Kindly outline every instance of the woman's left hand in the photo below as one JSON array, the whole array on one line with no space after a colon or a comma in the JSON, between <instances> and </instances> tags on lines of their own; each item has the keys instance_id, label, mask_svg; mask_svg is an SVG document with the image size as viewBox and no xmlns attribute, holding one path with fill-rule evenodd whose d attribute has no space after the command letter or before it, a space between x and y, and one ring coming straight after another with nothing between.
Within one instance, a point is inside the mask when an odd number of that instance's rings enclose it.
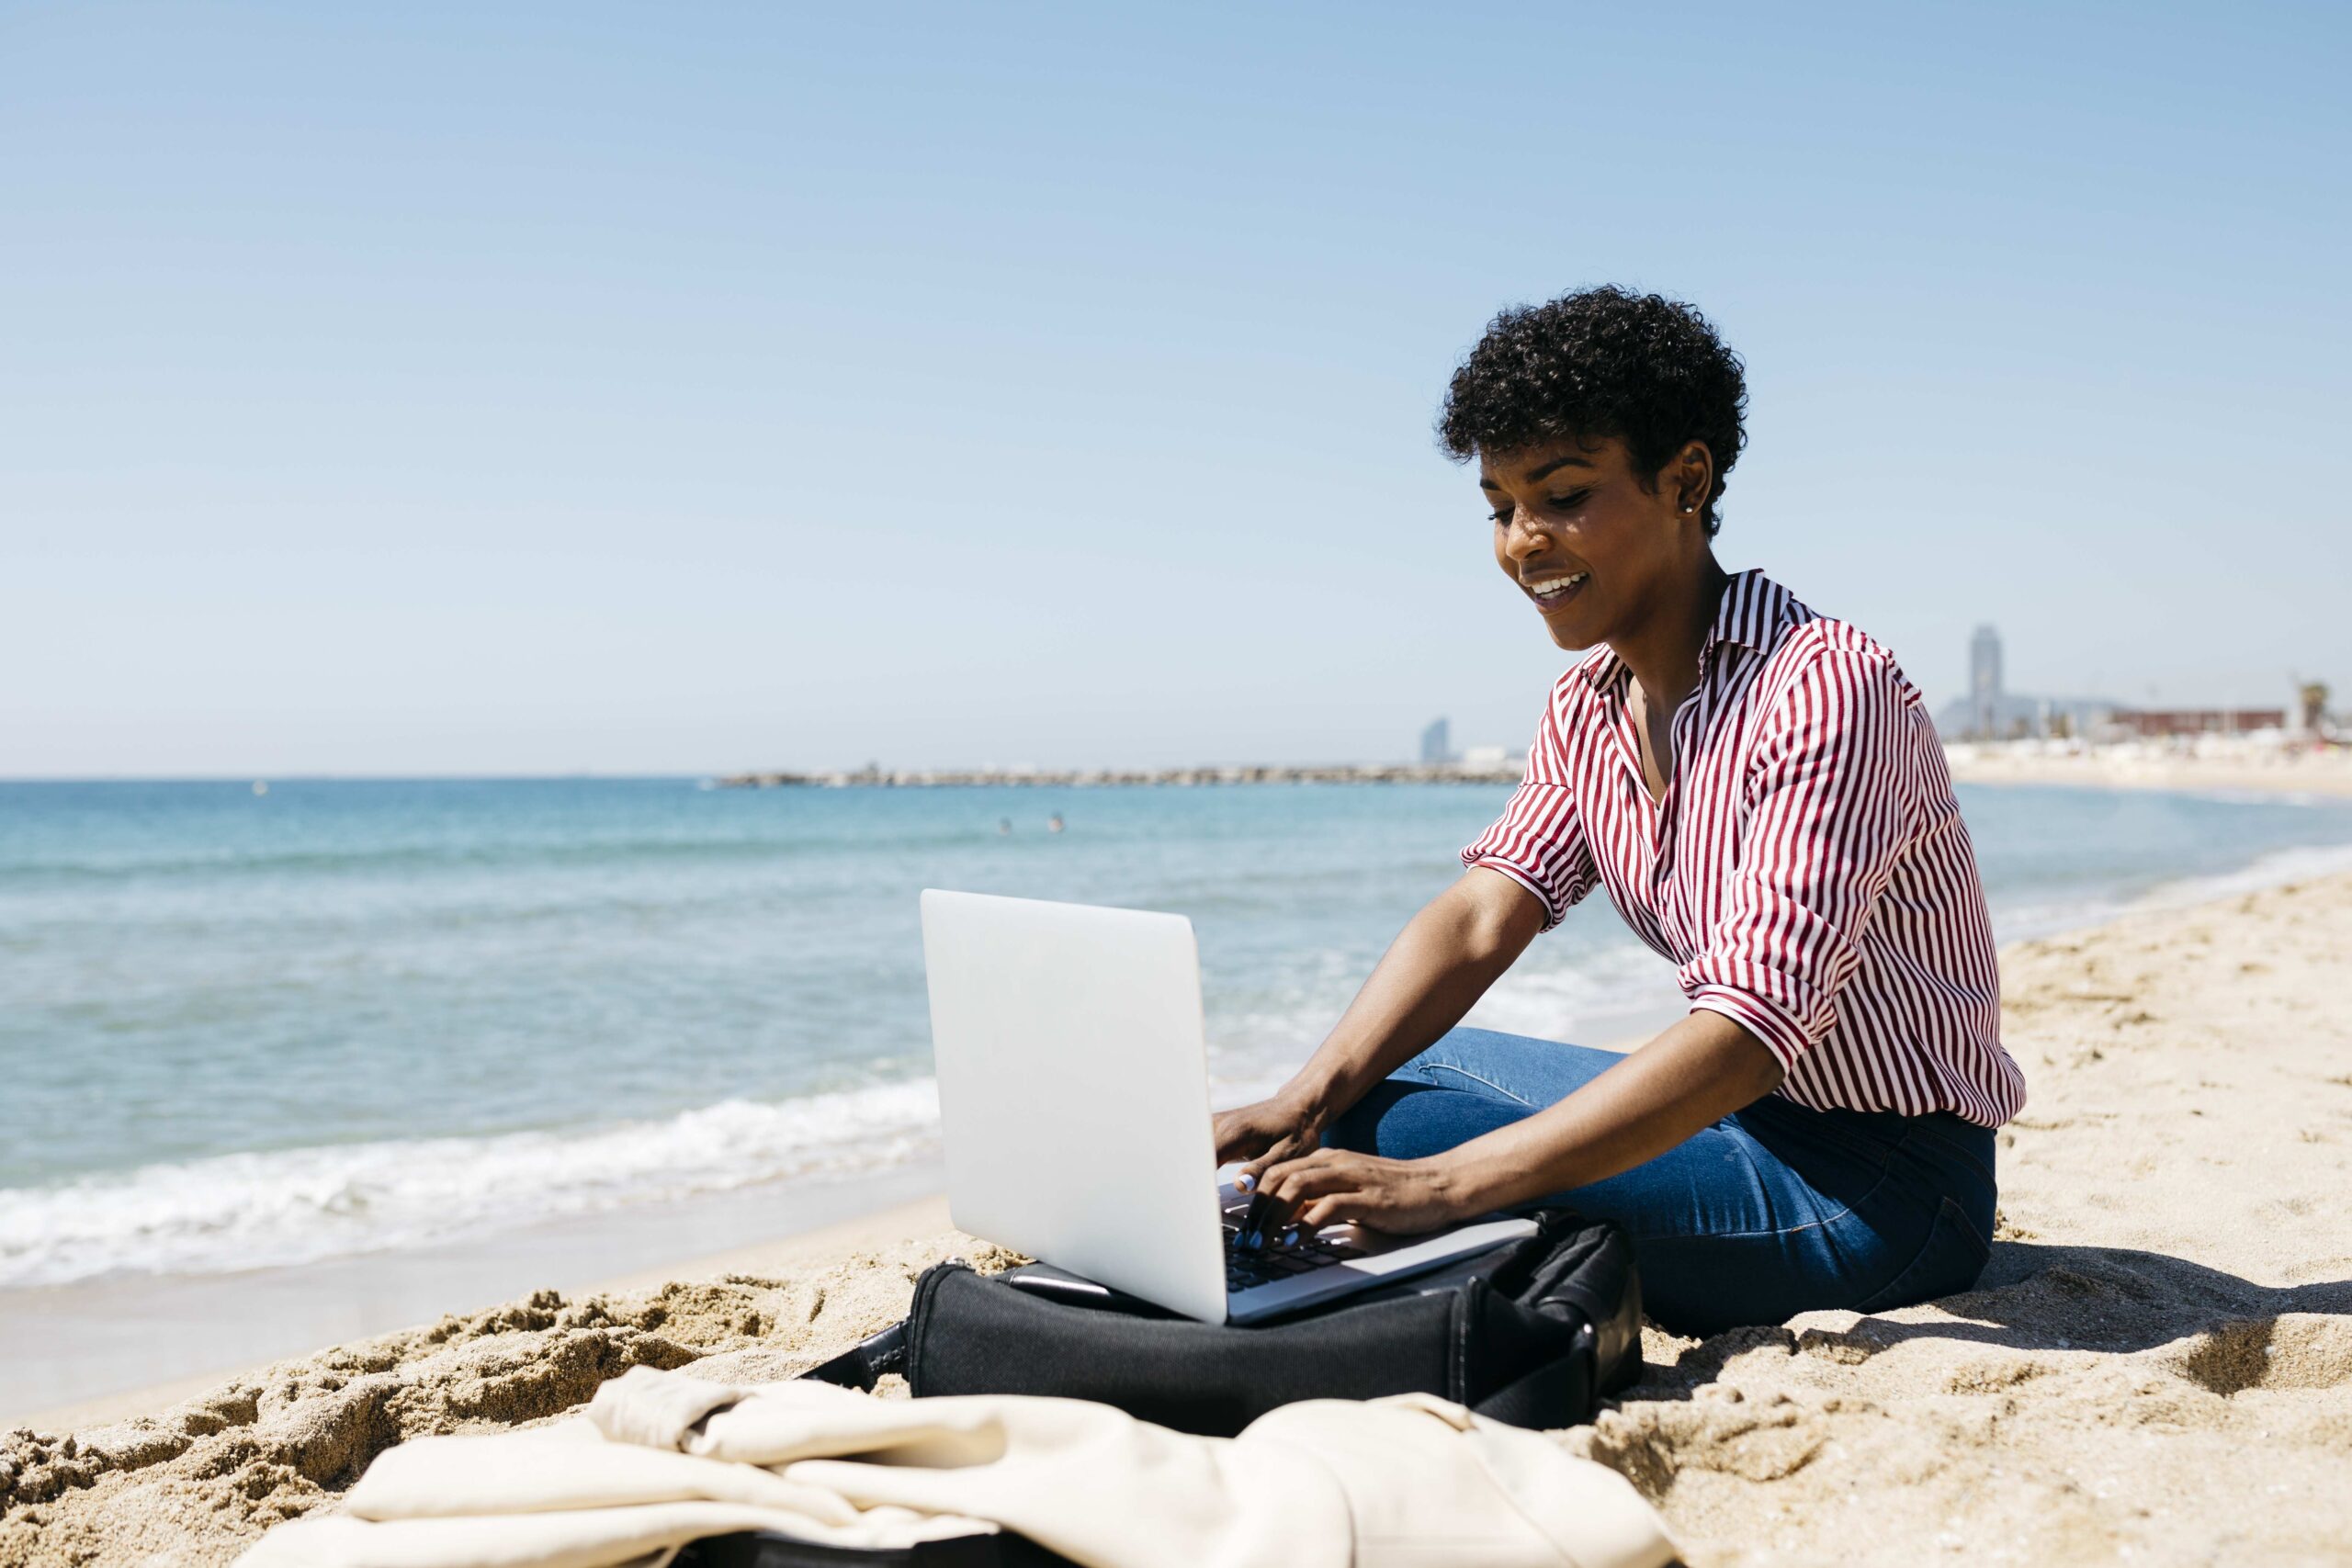
<instances>
[{"instance_id":1,"label":"woman's left hand","mask_svg":"<svg viewBox=\"0 0 2352 1568\"><path fill-rule=\"evenodd\" d=\"M1470 1213L1449 1166L1440 1157L1402 1161L1324 1146L1266 1168L1259 1185L1269 1201L1262 1232L1271 1237L1294 1225L1303 1233L1329 1224L1352 1223L1383 1233L1410 1235L1440 1228Z\"/></svg>"}]
</instances>

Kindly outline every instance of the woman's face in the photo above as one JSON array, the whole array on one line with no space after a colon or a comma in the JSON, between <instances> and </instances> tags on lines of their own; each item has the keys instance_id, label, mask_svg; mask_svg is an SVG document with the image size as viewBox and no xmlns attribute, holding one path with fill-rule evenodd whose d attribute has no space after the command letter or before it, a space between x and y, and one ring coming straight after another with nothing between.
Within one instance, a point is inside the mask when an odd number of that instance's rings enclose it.
<instances>
[{"instance_id":1,"label":"woman's face","mask_svg":"<svg viewBox=\"0 0 2352 1568\"><path fill-rule=\"evenodd\" d=\"M1566 649L1581 649L1617 640L1686 590L1707 547L1697 508L1710 483L1712 465L1703 444L1690 443L1648 486L1621 438L1566 439L1525 450L1480 456L1480 485L1494 515L1494 548L1498 564L1541 615L1555 644Z\"/></svg>"}]
</instances>

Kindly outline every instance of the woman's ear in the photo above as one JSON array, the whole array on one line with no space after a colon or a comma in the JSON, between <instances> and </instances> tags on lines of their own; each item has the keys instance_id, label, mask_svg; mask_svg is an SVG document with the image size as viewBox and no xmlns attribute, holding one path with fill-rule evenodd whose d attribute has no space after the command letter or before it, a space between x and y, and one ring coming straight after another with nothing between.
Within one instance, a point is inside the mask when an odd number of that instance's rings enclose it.
<instances>
[{"instance_id":1,"label":"woman's ear","mask_svg":"<svg viewBox=\"0 0 2352 1568\"><path fill-rule=\"evenodd\" d=\"M1702 513L1713 487L1714 465L1712 452L1704 442L1694 440L1685 443L1668 461L1665 471L1677 511L1695 517Z\"/></svg>"}]
</instances>

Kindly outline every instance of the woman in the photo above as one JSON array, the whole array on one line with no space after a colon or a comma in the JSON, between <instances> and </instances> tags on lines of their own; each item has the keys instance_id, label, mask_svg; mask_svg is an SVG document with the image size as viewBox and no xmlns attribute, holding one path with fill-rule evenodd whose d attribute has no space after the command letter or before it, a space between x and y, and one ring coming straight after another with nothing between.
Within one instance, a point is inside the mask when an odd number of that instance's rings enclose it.
<instances>
[{"instance_id":1,"label":"woman","mask_svg":"<svg viewBox=\"0 0 2352 1568\"><path fill-rule=\"evenodd\" d=\"M1344 1222L1414 1233L1494 1210L1560 1201L1634 1233L1651 1315L1679 1332L1705 1333L1826 1307L1876 1311L1966 1289L1986 1261L1996 1204L1994 1131L2023 1103L2022 1077L1998 1041L1997 975L1984 897L1940 749L1916 692L1886 649L1849 625L1816 615L1760 572L1725 573L1711 550L1725 475L1743 446L1741 364L1688 305L1603 287L1499 315L1453 378L1439 430L1449 455L1476 464L1499 568L1561 649L1590 650L1552 689L1521 783L1498 821L1463 852L1464 875L1409 921L1319 1050L1276 1096L1217 1118L1218 1153L1266 1193L1270 1229ZM1675 963L1689 1014L1629 1055L1453 1026L1531 942L1598 886L1643 940Z\"/></svg>"}]
</instances>

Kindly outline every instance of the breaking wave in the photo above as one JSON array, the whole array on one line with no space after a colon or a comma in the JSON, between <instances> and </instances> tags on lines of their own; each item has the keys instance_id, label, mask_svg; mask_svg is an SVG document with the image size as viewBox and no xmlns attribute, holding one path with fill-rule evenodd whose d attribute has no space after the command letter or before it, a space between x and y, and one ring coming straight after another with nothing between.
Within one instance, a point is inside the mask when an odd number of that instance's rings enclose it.
<instances>
[{"instance_id":1,"label":"breaking wave","mask_svg":"<svg viewBox=\"0 0 2352 1568\"><path fill-rule=\"evenodd\" d=\"M726 1191L772 1180L850 1174L901 1164L936 1149L936 1085L927 1078L769 1103L732 1100L666 1118L590 1129L380 1142L227 1155L7 1191L0 1207L0 1288L55 1284L112 1273L211 1272L307 1262L336 1256L445 1241L529 1223Z\"/></svg>"}]
</instances>

